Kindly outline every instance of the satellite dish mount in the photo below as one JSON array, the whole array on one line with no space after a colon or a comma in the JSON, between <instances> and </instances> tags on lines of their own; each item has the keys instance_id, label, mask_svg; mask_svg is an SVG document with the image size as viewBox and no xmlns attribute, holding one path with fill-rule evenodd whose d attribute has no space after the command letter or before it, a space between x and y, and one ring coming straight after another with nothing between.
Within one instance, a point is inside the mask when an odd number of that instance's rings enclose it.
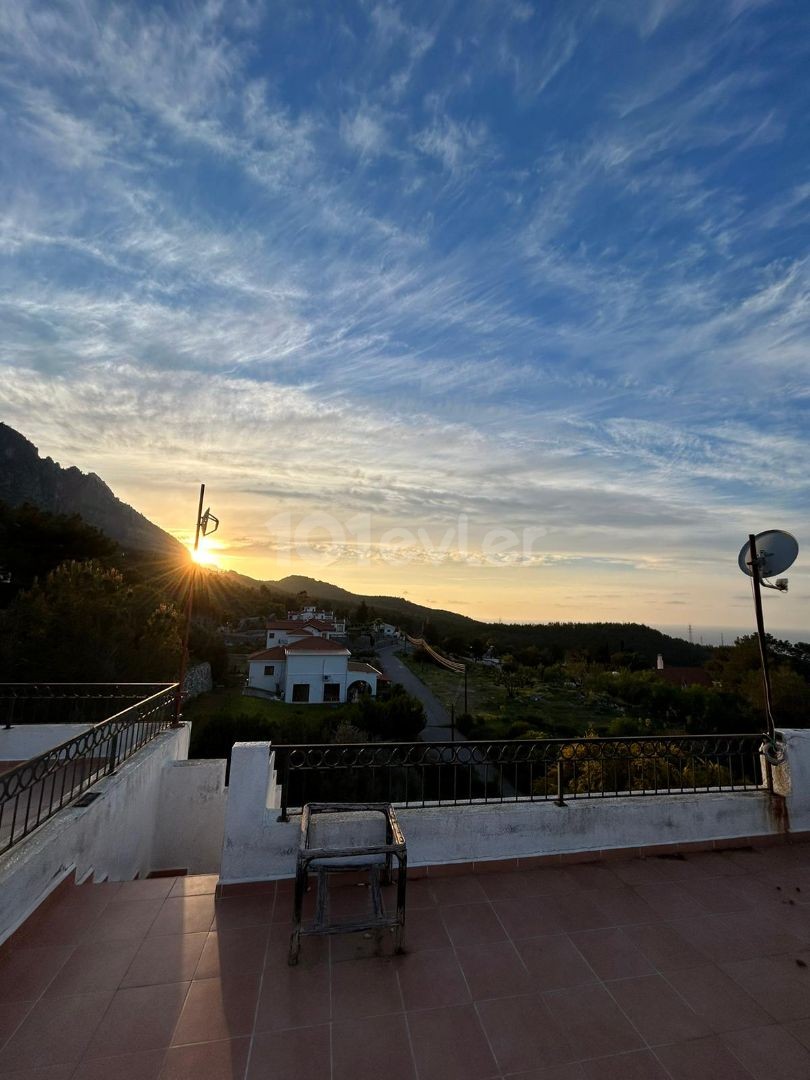
<instances>
[{"instance_id":1,"label":"satellite dish mount","mask_svg":"<svg viewBox=\"0 0 810 1080\"><path fill-rule=\"evenodd\" d=\"M798 543L792 535L780 530L771 530L758 534L749 534L748 542L742 546L738 559L740 569L751 578L760 651L768 739L775 755L776 751L775 721L773 715L771 689L761 596L761 588L766 587L782 592L787 592L788 584L787 578L777 578L773 584L766 579L785 572L793 563L798 553Z\"/></svg>"}]
</instances>

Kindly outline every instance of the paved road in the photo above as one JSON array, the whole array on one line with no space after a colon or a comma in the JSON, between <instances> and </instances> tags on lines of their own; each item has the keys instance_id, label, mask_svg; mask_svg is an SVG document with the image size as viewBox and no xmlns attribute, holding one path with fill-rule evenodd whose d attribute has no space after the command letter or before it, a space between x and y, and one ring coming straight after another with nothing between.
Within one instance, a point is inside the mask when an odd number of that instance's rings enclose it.
<instances>
[{"instance_id":1,"label":"paved road","mask_svg":"<svg viewBox=\"0 0 810 1080\"><path fill-rule=\"evenodd\" d=\"M401 683L407 691L423 703L427 719L427 723L422 733L422 741L450 741L451 734L449 713L425 684L404 664L395 656L393 646L380 646L377 651L380 663L386 674L394 681ZM456 741L467 741L456 730Z\"/></svg>"}]
</instances>

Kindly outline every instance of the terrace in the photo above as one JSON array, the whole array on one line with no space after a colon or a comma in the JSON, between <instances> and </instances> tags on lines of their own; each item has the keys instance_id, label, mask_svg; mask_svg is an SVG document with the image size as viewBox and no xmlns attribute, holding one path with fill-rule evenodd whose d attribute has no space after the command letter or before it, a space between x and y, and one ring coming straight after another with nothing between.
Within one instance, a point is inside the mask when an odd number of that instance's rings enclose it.
<instances>
[{"instance_id":1,"label":"terrace","mask_svg":"<svg viewBox=\"0 0 810 1080\"><path fill-rule=\"evenodd\" d=\"M0 1077L90 1080L97 1077L310 1080L389 1076L393 1080L692 1080L806 1080L810 1072L810 743L804 731L784 732L787 762L774 768L761 761L757 736L675 740L303 747L236 744L226 790L223 762L187 762L188 726L170 727L170 686L137 700L22 766L10 769L0 809L24 799L38 810L0 860ZM304 939L299 966L287 966L299 806L324 795L332 799L393 798L410 849L404 955L395 955L388 932ZM356 918L369 904L368 886L350 878L334 892L332 914ZM58 800L42 796L75 760L84 760ZM45 736L34 725L16 725L7 734L19 746ZM73 699L71 723L83 721Z\"/></svg>"}]
</instances>

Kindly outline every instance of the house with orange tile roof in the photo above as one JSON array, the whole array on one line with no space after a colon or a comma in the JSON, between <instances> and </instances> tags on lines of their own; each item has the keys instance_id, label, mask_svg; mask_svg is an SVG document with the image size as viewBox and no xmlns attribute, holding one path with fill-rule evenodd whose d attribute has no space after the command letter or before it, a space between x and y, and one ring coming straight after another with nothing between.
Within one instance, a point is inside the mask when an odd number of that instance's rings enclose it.
<instances>
[{"instance_id":1,"label":"house with orange tile roof","mask_svg":"<svg viewBox=\"0 0 810 1080\"><path fill-rule=\"evenodd\" d=\"M325 637L303 631L299 635L285 638L283 642L252 654L249 659L248 691L263 696L268 695L290 703L339 703L355 700L366 693L376 697L378 681L384 678L379 671L369 664L352 662L350 650L343 644Z\"/></svg>"}]
</instances>

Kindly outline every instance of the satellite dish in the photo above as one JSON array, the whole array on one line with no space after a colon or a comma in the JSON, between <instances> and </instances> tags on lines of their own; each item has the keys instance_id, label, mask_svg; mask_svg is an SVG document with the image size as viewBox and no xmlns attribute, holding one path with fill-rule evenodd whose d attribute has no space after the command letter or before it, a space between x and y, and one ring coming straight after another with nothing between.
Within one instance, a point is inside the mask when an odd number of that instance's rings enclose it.
<instances>
[{"instance_id":1,"label":"satellite dish","mask_svg":"<svg viewBox=\"0 0 810 1080\"><path fill-rule=\"evenodd\" d=\"M770 578L787 570L794 562L798 554L798 543L792 535L782 530L769 530L755 535L755 542L760 578ZM753 576L751 561L750 543L746 541L739 554L738 561L741 570L749 576Z\"/></svg>"}]
</instances>

